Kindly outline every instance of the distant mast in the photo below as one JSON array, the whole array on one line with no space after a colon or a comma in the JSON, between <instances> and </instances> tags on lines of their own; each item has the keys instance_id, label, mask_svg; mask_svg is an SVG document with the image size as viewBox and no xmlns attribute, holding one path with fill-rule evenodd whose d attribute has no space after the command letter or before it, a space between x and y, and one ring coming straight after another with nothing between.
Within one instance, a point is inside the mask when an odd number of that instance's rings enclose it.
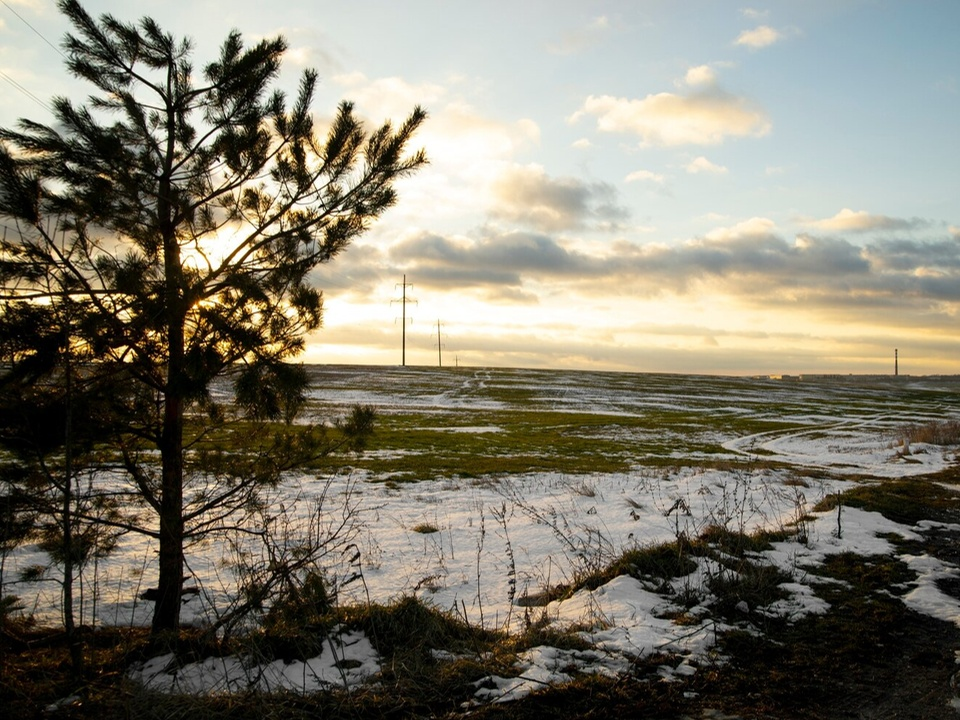
<instances>
[{"instance_id":1,"label":"distant mast","mask_svg":"<svg viewBox=\"0 0 960 720\"><path fill-rule=\"evenodd\" d=\"M406 274L404 274L402 283L397 285L402 288L402 295L400 300L392 300L391 303L398 302L402 303L402 316L401 320L402 326L402 366L406 366L406 329L407 319L406 308L408 301L416 304L417 300L407 297L407 288L413 285L406 282Z\"/></svg>"},{"instance_id":2,"label":"distant mast","mask_svg":"<svg viewBox=\"0 0 960 720\"><path fill-rule=\"evenodd\" d=\"M896 378L898 375L898 349L895 348L895 372L894 374Z\"/></svg>"}]
</instances>

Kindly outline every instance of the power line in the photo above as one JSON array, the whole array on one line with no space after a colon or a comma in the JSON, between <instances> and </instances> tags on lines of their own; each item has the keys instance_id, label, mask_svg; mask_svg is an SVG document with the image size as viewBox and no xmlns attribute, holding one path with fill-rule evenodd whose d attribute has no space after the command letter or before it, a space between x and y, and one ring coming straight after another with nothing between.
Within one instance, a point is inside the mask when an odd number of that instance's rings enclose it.
<instances>
[{"instance_id":1,"label":"power line","mask_svg":"<svg viewBox=\"0 0 960 720\"><path fill-rule=\"evenodd\" d=\"M45 43L63 58L68 59L66 55L55 45L48 40L43 34L18 12L5 0L0 0L0 2L5 7ZM5 72L0 71L0 76L11 85L42 107L48 111L52 111L52 107L18 82Z\"/></svg>"},{"instance_id":2,"label":"power line","mask_svg":"<svg viewBox=\"0 0 960 720\"><path fill-rule=\"evenodd\" d=\"M16 81L0 69L0 76L22 93L48 111L52 111L52 107L46 102L39 98Z\"/></svg>"},{"instance_id":3,"label":"power line","mask_svg":"<svg viewBox=\"0 0 960 720\"><path fill-rule=\"evenodd\" d=\"M52 43L29 22L4 0L0 0L3 5L18 18L49 46L65 59L68 57L56 46Z\"/></svg>"}]
</instances>

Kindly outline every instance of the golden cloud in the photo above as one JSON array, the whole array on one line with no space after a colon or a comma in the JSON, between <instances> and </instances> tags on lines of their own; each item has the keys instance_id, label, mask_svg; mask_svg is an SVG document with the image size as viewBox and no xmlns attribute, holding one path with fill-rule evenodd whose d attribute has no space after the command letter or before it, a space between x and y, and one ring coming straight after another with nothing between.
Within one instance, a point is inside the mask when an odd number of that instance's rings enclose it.
<instances>
[{"instance_id":1,"label":"golden cloud","mask_svg":"<svg viewBox=\"0 0 960 720\"><path fill-rule=\"evenodd\" d=\"M598 130L605 132L631 133L641 136L643 145L673 146L686 144L713 145L721 143L727 137L757 137L766 135L772 126L765 113L742 98L715 90L686 96L670 93L651 94L642 99L631 99L608 96L588 96L581 109L570 118L574 122L584 115L596 116Z\"/></svg>"},{"instance_id":2,"label":"golden cloud","mask_svg":"<svg viewBox=\"0 0 960 720\"><path fill-rule=\"evenodd\" d=\"M882 230L907 229L916 226L918 222L876 214L872 214L866 211L854 211L848 208L844 208L831 218L807 222L807 225L820 230L858 232Z\"/></svg>"}]
</instances>

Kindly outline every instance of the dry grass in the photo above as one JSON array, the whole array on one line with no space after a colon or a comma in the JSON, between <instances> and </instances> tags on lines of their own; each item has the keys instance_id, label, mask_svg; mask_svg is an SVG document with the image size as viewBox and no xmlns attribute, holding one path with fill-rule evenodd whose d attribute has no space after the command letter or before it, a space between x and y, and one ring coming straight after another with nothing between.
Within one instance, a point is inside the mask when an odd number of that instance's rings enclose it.
<instances>
[{"instance_id":1,"label":"dry grass","mask_svg":"<svg viewBox=\"0 0 960 720\"><path fill-rule=\"evenodd\" d=\"M943 421L934 421L919 425L912 425L901 428L898 433L901 439L909 443L923 443L941 446L960 445L960 420L947 420Z\"/></svg>"},{"instance_id":2,"label":"dry grass","mask_svg":"<svg viewBox=\"0 0 960 720\"><path fill-rule=\"evenodd\" d=\"M412 532L423 534L431 534L439 532L439 528L431 523L422 522L410 528Z\"/></svg>"}]
</instances>

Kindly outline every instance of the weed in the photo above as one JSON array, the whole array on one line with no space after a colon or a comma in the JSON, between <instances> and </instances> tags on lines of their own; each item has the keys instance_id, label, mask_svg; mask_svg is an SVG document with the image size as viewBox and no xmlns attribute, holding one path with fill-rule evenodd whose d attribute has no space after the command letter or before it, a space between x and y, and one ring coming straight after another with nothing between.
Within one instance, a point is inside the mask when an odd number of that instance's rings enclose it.
<instances>
[{"instance_id":1,"label":"weed","mask_svg":"<svg viewBox=\"0 0 960 720\"><path fill-rule=\"evenodd\" d=\"M574 485L572 489L575 494L581 496L581 497L592 498L596 497L597 493L595 485L584 481L580 481Z\"/></svg>"},{"instance_id":2,"label":"weed","mask_svg":"<svg viewBox=\"0 0 960 720\"><path fill-rule=\"evenodd\" d=\"M705 543L725 554L741 558L749 554L757 554L771 549L771 542L778 542L786 539L791 535L786 531L772 531L762 530L751 534L733 531L719 525L711 525L702 531L699 539Z\"/></svg>"},{"instance_id":3,"label":"weed","mask_svg":"<svg viewBox=\"0 0 960 720\"><path fill-rule=\"evenodd\" d=\"M675 542L652 545L647 547L630 549L626 551L600 572L591 575L582 579L579 584L589 589L594 589L620 575L629 575L639 580L650 581L661 587L669 580L688 575L697 569L697 563L691 556L689 543L681 540Z\"/></svg>"},{"instance_id":4,"label":"weed","mask_svg":"<svg viewBox=\"0 0 960 720\"><path fill-rule=\"evenodd\" d=\"M417 524L410 528L413 532L421 534L431 534L439 532L439 528L431 523L422 522Z\"/></svg>"},{"instance_id":5,"label":"weed","mask_svg":"<svg viewBox=\"0 0 960 720\"><path fill-rule=\"evenodd\" d=\"M741 562L735 569L725 570L708 578L707 587L716 598L711 605L714 611L723 618L741 619L743 612L768 606L790 595L779 586L792 580L790 574L772 565L752 562Z\"/></svg>"}]
</instances>

